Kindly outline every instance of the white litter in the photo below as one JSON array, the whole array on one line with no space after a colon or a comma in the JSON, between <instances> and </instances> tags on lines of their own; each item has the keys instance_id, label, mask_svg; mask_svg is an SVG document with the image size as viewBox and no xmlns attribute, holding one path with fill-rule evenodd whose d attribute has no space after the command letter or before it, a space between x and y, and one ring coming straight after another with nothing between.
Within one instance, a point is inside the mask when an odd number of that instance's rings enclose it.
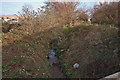
<instances>
[{"instance_id":1,"label":"white litter","mask_svg":"<svg viewBox=\"0 0 120 80\"><path fill-rule=\"evenodd\" d=\"M78 62L77 64L76 62L73 66L73 68L78 68L79 66Z\"/></svg>"}]
</instances>

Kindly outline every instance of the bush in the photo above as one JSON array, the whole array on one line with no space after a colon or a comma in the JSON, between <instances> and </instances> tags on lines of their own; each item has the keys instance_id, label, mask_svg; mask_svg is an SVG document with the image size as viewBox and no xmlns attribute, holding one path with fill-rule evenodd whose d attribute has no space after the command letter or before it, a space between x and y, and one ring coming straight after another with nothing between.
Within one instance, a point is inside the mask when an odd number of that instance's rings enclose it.
<instances>
[{"instance_id":1,"label":"bush","mask_svg":"<svg viewBox=\"0 0 120 80\"><path fill-rule=\"evenodd\" d=\"M93 23L106 24L113 24L118 26L118 2L109 2L111 3L104 2L103 4L99 5L94 5L96 6L93 8L95 8L94 11L92 21ZM95 7L97 6L98 6L100 7L96 9Z\"/></svg>"},{"instance_id":2,"label":"bush","mask_svg":"<svg viewBox=\"0 0 120 80\"><path fill-rule=\"evenodd\" d=\"M7 22L3 23L2 24L2 32L6 33L9 32L9 25L11 25Z\"/></svg>"}]
</instances>

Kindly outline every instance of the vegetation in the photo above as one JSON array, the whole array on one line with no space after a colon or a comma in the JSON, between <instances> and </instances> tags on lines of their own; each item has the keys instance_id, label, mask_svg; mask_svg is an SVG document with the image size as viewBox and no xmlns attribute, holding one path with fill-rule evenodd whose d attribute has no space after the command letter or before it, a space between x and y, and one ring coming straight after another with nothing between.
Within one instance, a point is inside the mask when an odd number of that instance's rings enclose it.
<instances>
[{"instance_id":1,"label":"vegetation","mask_svg":"<svg viewBox=\"0 0 120 80\"><path fill-rule=\"evenodd\" d=\"M3 62L2 66L3 78L53 78L52 73L50 73L50 70L51 66L49 65L47 57L50 50L50 48L49 43L53 40L58 40L57 46L58 46L56 53L60 62L59 66L60 65L64 70L65 75L70 78L101 78L116 72L120 70L120 62L119 55L120 57L119 50L120 52L119 43L119 37L118 35L119 29L120 28L116 27L117 21L116 17L119 15L117 14L111 16L116 16L108 19L109 20L103 18L105 17L109 17L113 13L108 9L108 10L107 14L104 9L106 10L105 4L110 9L112 4L112 8L115 8L114 11L117 11L116 4L118 3L103 3L103 7L94 12L93 20L95 20L96 24L91 24L87 22L89 15L87 15L87 11L82 8L78 8L78 6L82 4L75 2L77 3L69 2L54 2L50 1L45 3L45 4L47 4L37 11L32 10L32 6L28 5L23 6L22 12L18 12L22 16L20 20L20 26L16 24L12 25L12 26L9 32L7 32L9 23L3 23L2 50L2 58ZM75 69L74 70L73 66L76 62L80 65L79 68ZM109 24L105 24L102 22L108 23L112 23L113 25ZM101 15L99 10L103 12ZM106 15L102 15L105 11ZM101 16L100 18L98 17Z\"/></svg>"},{"instance_id":2,"label":"vegetation","mask_svg":"<svg viewBox=\"0 0 120 80\"><path fill-rule=\"evenodd\" d=\"M118 26L118 2L113 2L109 3L106 2L102 4L102 2L100 6L99 4L99 7L96 9L94 9L93 17L92 21L97 23L104 24L113 24L117 26Z\"/></svg>"}]
</instances>

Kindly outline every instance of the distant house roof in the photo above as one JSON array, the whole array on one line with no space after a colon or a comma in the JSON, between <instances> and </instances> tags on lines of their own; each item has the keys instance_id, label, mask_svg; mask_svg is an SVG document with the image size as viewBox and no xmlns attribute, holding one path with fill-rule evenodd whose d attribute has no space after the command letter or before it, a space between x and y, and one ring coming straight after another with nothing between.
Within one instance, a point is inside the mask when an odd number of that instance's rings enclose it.
<instances>
[{"instance_id":1,"label":"distant house roof","mask_svg":"<svg viewBox=\"0 0 120 80\"><path fill-rule=\"evenodd\" d=\"M19 18L21 16L13 15L0 15L0 18L4 17L2 18L8 18L12 19L15 18Z\"/></svg>"}]
</instances>

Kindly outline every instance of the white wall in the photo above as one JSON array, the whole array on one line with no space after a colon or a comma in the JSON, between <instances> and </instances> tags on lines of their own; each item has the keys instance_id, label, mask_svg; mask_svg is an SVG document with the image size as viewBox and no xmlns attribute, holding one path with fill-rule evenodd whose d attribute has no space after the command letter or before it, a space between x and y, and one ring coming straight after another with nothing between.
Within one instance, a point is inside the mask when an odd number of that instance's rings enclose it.
<instances>
[{"instance_id":1,"label":"white wall","mask_svg":"<svg viewBox=\"0 0 120 80\"><path fill-rule=\"evenodd\" d=\"M11 19L4 19L5 22L6 20L6 22L10 20Z\"/></svg>"}]
</instances>

